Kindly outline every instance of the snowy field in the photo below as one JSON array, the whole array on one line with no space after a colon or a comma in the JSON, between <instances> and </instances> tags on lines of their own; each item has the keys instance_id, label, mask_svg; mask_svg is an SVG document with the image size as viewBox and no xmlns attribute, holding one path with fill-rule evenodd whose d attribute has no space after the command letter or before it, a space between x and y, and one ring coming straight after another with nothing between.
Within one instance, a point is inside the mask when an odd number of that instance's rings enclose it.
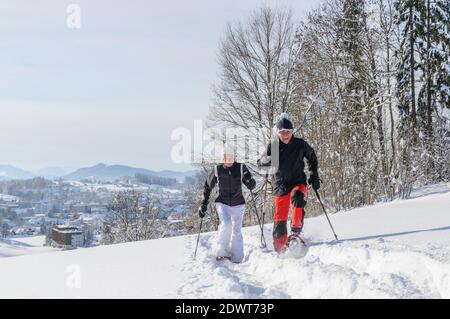
<instances>
[{"instance_id":1,"label":"snowy field","mask_svg":"<svg viewBox=\"0 0 450 319\"><path fill-rule=\"evenodd\" d=\"M244 235L246 255L244 262L238 265L227 262L217 263L213 254L215 233L202 234L197 259L193 259L196 236L189 236L75 250L31 255L0 259L0 298L241 298L450 298L450 193L446 183L414 192L414 199L396 201L334 214L331 218L340 241L335 243L324 216L305 219L305 234L310 244L309 253L302 259L296 259L261 250L259 246L260 233L257 227L246 228ZM269 244L272 224L267 224L264 232Z\"/></svg>"},{"instance_id":2,"label":"snowy field","mask_svg":"<svg viewBox=\"0 0 450 319\"><path fill-rule=\"evenodd\" d=\"M6 239L0 239L0 264L3 257L15 257L25 255L37 254L49 252L54 252L59 251L59 249L48 247L43 247L45 236L25 236L21 237L14 237Z\"/></svg>"}]
</instances>

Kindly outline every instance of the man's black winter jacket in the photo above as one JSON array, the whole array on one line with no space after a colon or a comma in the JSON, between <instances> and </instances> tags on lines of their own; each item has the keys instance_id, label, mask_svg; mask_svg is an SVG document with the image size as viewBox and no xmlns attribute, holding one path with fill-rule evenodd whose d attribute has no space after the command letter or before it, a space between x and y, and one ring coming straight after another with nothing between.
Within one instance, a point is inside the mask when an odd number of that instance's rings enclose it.
<instances>
[{"instance_id":1,"label":"man's black winter jacket","mask_svg":"<svg viewBox=\"0 0 450 319\"><path fill-rule=\"evenodd\" d=\"M311 175L318 177L318 161L314 150L307 142L300 138L292 137L289 143L285 144L278 140L273 143L274 147L278 145L279 153L279 163L278 168L272 178L273 192L273 196L282 196L287 194L298 184L307 184L307 179L304 170L304 158L306 158ZM269 144L266 155L258 161L258 166L270 166L272 162L275 164L271 150L272 144Z\"/></svg>"}]
</instances>

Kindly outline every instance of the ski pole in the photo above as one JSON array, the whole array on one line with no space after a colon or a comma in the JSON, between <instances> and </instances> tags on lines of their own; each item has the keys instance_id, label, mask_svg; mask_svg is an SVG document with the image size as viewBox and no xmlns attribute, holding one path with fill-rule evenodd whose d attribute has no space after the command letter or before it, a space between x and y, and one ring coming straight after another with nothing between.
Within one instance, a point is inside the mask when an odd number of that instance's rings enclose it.
<instances>
[{"instance_id":1,"label":"ski pole","mask_svg":"<svg viewBox=\"0 0 450 319\"><path fill-rule=\"evenodd\" d=\"M265 180L265 190L264 195L263 212L263 223L265 223L265 216L267 200L267 196L268 182L268 173L266 173Z\"/></svg>"},{"instance_id":2,"label":"ski pole","mask_svg":"<svg viewBox=\"0 0 450 319\"><path fill-rule=\"evenodd\" d=\"M315 102L316 98L317 100L318 95L316 95L312 100L311 98L311 103L307 111L305 112L303 120L301 124L295 128L294 132L293 132L294 134L297 133L306 121L307 116Z\"/></svg>"},{"instance_id":3,"label":"ski pole","mask_svg":"<svg viewBox=\"0 0 450 319\"><path fill-rule=\"evenodd\" d=\"M317 190L314 189L316 195L319 201L324 212L330 226L334 235L335 239L338 240L338 238L336 234L329 218L324 206L322 202L319 194Z\"/></svg>"},{"instance_id":4,"label":"ski pole","mask_svg":"<svg viewBox=\"0 0 450 319\"><path fill-rule=\"evenodd\" d=\"M253 204L254 211L257 217L261 232L261 244L262 248L266 248L267 246L264 235L264 226L261 220L257 211L256 205L256 201L253 193L251 189L250 191L251 195Z\"/></svg>"},{"instance_id":5,"label":"ski pole","mask_svg":"<svg viewBox=\"0 0 450 319\"><path fill-rule=\"evenodd\" d=\"M194 260L196 257L196 255L199 242L201 231L203 222L203 218L202 217L200 224L199 232L198 235L196 245L194 256Z\"/></svg>"}]
</instances>

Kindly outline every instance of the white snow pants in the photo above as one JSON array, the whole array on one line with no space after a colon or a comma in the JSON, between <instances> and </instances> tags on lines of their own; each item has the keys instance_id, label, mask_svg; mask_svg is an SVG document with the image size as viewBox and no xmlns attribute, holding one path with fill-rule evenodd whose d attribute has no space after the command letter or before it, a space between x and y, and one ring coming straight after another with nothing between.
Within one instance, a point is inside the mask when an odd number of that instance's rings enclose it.
<instances>
[{"instance_id":1,"label":"white snow pants","mask_svg":"<svg viewBox=\"0 0 450 319\"><path fill-rule=\"evenodd\" d=\"M229 206L222 203L215 203L220 221L218 237L218 247L217 256L230 256L232 262L242 262L244 256L242 226L245 204L234 206Z\"/></svg>"}]
</instances>

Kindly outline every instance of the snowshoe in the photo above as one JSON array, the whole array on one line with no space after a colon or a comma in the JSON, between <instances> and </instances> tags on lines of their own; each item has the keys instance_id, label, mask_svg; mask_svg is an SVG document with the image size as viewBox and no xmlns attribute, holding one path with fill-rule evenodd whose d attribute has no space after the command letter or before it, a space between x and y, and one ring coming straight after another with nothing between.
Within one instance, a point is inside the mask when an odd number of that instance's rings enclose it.
<instances>
[{"instance_id":1,"label":"snowshoe","mask_svg":"<svg viewBox=\"0 0 450 319\"><path fill-rule=\"evenodd\" d=\"M305 241L299 233L293 233L288 237L288 241L287 246L290 247L292 246L293 247L296 245L302 245L306 246L306 242Z\"/></svg>"},{"instance_id":2,"label":"snowshoe","mask_svg":"<svg viewBox=\"0 0 450 319\"><path fill-rule=\"evenodd\" d=\"M286 250L292 257L299 258L303 257L307 254L308 248L305 241L300 234L296 233L292 233L288 238L288 242L287 245Z\"/></svg>"}]
</instances>

